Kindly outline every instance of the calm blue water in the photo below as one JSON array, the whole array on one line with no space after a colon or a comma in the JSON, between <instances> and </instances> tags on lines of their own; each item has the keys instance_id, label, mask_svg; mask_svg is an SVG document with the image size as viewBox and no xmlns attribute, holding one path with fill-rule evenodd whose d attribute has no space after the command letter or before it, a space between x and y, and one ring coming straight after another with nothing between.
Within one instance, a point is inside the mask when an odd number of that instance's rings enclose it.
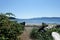
<instances>
[{"instance_id":1,"label":"calm blue water","mask_svg":"<svg viewBox=\"0 0 60 40\"><path fill-rule=\"evenodd\" d=\"M53 23L60 24L60 19L35 19L37 20L33 19L32 20L30 19L24 19L26 20L22 19L15 19L15 21L22 22L30 23L34 23L39 24L43 22L46 23Z\"/></svg>"}]
</instances>

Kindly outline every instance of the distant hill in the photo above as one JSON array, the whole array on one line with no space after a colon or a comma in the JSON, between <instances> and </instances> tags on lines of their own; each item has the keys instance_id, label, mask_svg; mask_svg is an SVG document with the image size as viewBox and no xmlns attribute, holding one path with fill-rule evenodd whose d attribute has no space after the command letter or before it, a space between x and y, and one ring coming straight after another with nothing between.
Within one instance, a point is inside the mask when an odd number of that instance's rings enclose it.
<instances>
[{"instance_id":1,"label":"distant hill","mask_svg":"<svg viewBox=\"0 0 60 40\"><path fill-rule=\"evenodd\" d=\"M11 19L19 22L21 22L32 23L38 23L38 24L43 22L46 23L60 23L60 17L43 17L39 18L36 18L24 19L13 18Z\"/></svg>"},{"instance_id":2,"label":"distant hill","mask_svg":"<svg viewBox=\"0 0 60 40\"><path fill-rule=\"evenodd\" d=\"M30 18L34 20L46 19L60 19L60 17L42 17L40 18Z\"/></svg>"},{"instance_id":3,"label":"distant hill","mask_svg":"<svg viewBox=\"0 0 60 40\"><path fill-rule=\"evenodd\" d=\"M10 17L8 18L11 19L16 19L18 18Z\"/></svg>"}]
</instances>

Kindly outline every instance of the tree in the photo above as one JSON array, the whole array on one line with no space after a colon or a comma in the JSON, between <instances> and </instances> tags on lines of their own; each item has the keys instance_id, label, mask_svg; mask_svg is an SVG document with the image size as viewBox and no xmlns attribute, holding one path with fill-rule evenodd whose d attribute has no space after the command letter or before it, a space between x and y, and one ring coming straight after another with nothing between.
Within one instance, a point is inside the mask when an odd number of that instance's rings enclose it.
<instances>
[{"instance_id":1,"label":"tree","mask_svg":"<svg viewBox=\"0 0 60 40\"><path fill-rule=\"evenodd\" d=\"M15 15L11 13L7 13L4 15L8 15L9 17L14 16L15 18Z\"/></svg>"},{"instance_id":2,"label":"tree","mask_svg":"<svg viewBox=\"0 0 60 40\"><path fill-rule=\"evenodd\" d=\"M25 25L25 22L23 22L19 24Z\"/></svg>"}]
</instances>

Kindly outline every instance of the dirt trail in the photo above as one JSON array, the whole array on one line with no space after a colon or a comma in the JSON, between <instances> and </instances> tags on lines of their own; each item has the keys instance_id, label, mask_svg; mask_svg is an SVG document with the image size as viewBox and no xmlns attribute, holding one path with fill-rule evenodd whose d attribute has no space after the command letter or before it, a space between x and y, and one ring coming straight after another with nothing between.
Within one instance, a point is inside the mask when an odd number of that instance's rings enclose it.
<instances>
[{"instance_id":1,"label":"dirt trail","mask_svg":"<svg viewBox=\"0 0 60 40\"><path fill-rule=\"evenodd\" d=\"M30 39L29 35L33 27L25 27L25 30L21 36L21 40L33 40L31 39Z\"/></svg>"}]
</instances>

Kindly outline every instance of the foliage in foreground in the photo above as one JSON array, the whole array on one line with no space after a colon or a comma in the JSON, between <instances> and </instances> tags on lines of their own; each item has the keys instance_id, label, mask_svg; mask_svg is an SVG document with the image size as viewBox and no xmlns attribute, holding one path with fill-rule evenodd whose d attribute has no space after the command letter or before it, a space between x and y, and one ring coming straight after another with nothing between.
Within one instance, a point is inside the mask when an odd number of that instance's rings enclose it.
<instances>
[{"instance_id":1,"label":"foliage in foreground","mask_svg":"<svg viewBox=\"0 0 60 40\"><path fill-rule=\"evenodd\" d=\"M16 22L17 21L10 21L8 17L6 15L0 14L0 40L18 40L17 37L18 36L22 34L20 33L22 33L24 29L24 25Z\"/></svg>"},{"instance_id":2,"label":"foliage in foreground","mask_svg":"<svg viewBox=\"0 0 60 40\"><path fill-rule=\"evenodd\" d=\"M53 40L53 37L51 35L52 32L56 32L60 33L60 28L54 28L50 29L45 32L41 31L38 32L38 29L34 28L34 30L33 28L30 34L30 37L34 40Z\"/></svg>"}]
</instances>

